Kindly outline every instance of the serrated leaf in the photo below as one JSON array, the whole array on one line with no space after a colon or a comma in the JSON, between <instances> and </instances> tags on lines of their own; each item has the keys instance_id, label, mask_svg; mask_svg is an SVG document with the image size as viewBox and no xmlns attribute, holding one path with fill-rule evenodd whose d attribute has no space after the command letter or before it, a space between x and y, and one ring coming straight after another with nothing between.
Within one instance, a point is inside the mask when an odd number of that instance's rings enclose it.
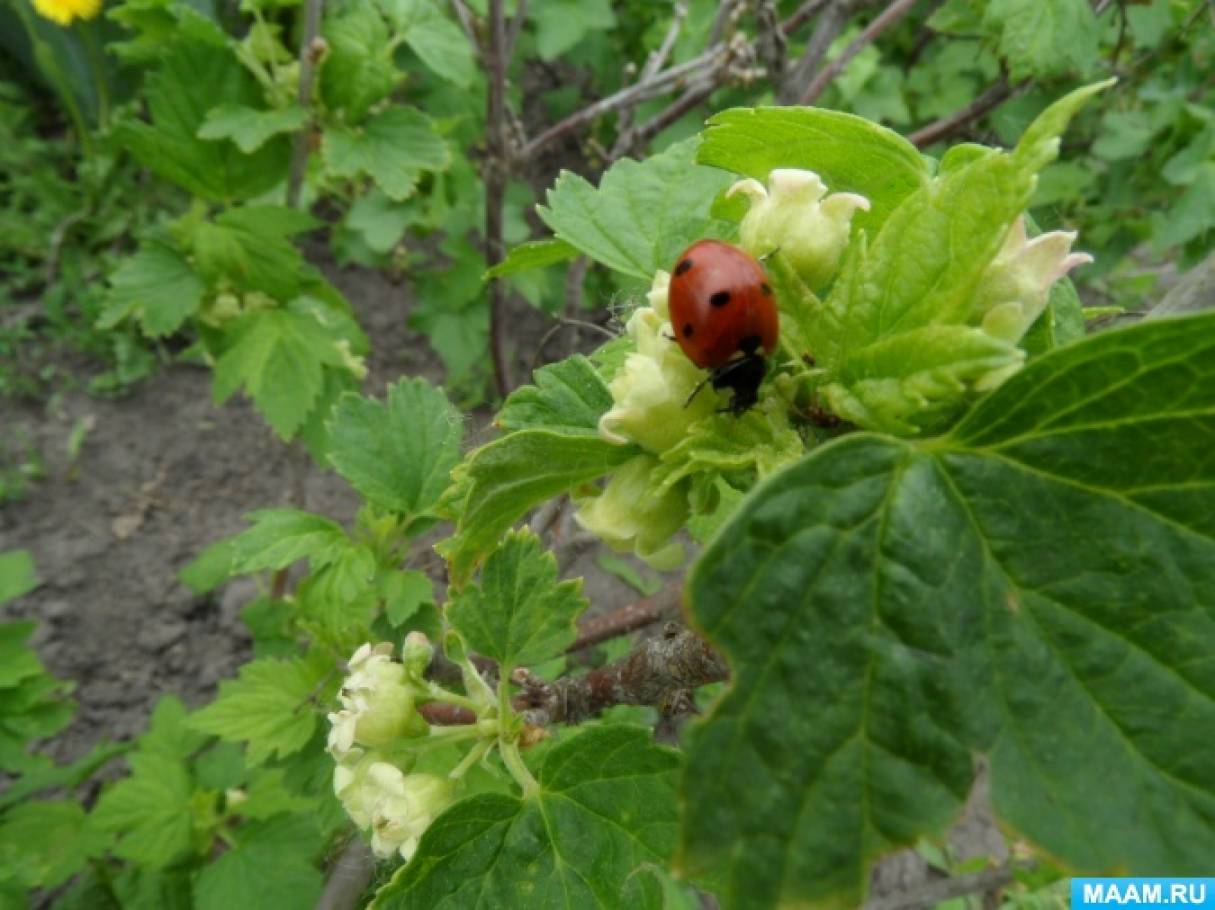
<instances>
[{"instance_id":1,"label":"serrated leaf","mask_svg":"<svg viewBox=\"0 0 1215 910\"><path fill-rule=\"evenodd\" d=\"M244 516L253 526L230 540L232 571L240 573L248 573L266 569L282 569L305 557L311 559L315 569L334 561L343 550L349 546L349 541L343 528L333 520L306 511L291 509L270 509L257 511Z\"/></svg>"},{"instance_id":2,"label":"serrated leaf","mask_svg":"<svg viewBox=\"0 0 1215 910\"><path fill-rule=\"evenodd\" d=\"M532 507L551 497L603 476L638 453L635 447L614 445L588 435L571 435L545 430L528 429L515 432L483 447L472 455L464 468L464 492L455 535L438 547L449 561L453 584L460 585L478 564L496 545L500 536Z\"/></svg>"},{"instance_id":3,"label":"serrated leaf","mask_svg":"<svg viewBox=\"0 0 1215 910\"><path fill-rule=\"evenodd\" d=\"M334 668L331 659L315 656L290 660L260 659L242 666L237 680L222 681L217 699L191 716L189 722L193 729L231 741L248 741L248 763L258 766L275 755L281 757L291 754L306 746L316 727L318 711L313 702L321 699L322 683Z\"/></svg>"},{"instance_id":4,"label":"serrated leaf","mask_svg":"<svg viewBox=\"0 0 1215 910\"><path fill-rule=\"evenodd\" d=\"M110 287L98 325L101 329L111 329L126 319L137 318L145 334L156 338L176 331L200 306L205 290L204 283L179 252L167 244L156 241L145 241L135 255L125 260L110 278Z\"/></svg>"},{"instance_id":5,"label":"serrated leaf","mask_svg":"<svg viewBox=\"0 0 1215 910\"><path fill-rule=\"evenodd\" d=\"M221 213L213 222L201 222L194 226L191 237L198 270L214 284L229 283L240 289L260 292L280 301L289 301L299 294L306 275L306 267L301 253L287 238L317 226L317 222L305 213L282 207L265 205L234 208Z\"/></svg>"},{"instance_id":6,"label":"serrated leaf","mask_svg":"<svg viewBox=\"0 0 1215 910\"><path fill-rule=\"evenodd\" d=\"M175 695L163 695L158 699L151 716L147 729L137 740L139 750L144 753L156 753L175 760L185 760L206 743L207 737L189 728L188 723L188 712L183 703Z\"/></svg>"},{"instance_id":7,"label":"serrated leaf","mask_svg":"<svg viewBox=\"0 0 1215 910\"><path fill-rule=\"evenodd\" d=\"M350 122L359 122L371 107L388 96L402 77L393 62L388 30L374 3L359 3L340 8L339 14L326 16L322 32L329 48L319 72L320 94L329 109L344 109Z\"/></svg>"},{"instance_id":8,"label":"serrated leaf","mask_svg":"<svg viewBox=\"0 0 1215 910\"><path fill-rule=\"evenodd\" d=\"M698 162L764 181L774 168L800 168L815 171L832 192L854 192L865 196L872 203L869 213L858 211L853 218L855 225L875 230L904 198L927 183L929 176L928 162L910 142L891 130L850 114L813 108L758 108L724 110L710 118L697 157Z\"/></svg>"},{"instance_id":9,"label":"serrated leaf","mask_svg":"<svg viewBox=\"0 0 1215 910\"><path fill-rule=\"evenodd\" d=\"M40 584L32 555L26 550L11 550L0 554L0 605L28 593Z\"/></svg>"},{"instance_id":10,"label":"serrated leaf","mask_svg":"<svg viewBox=\"0 0 1215 910\"><path fill-rule=\"evenodd\" d=\"M207 201L222 202L253 197L268 190L281 180L288 163L289 147L283 138L272 139L251 155L246 155L233 146L200 139L197 135L211 109L223 103L256 107L261 101L261 91L227 45L225 36L214 24L195 16L204 26L174 30L174 41L162 43L159 67L147 77L144 91L153 124L125 118L115 129L117 140L151 170Z\"/></svg>"},{"instance_id":11,"label":"serrated leaf","mask_svg":"<svg viewBox=\"0 0 1215 910\"><path fill-rule=\"evenodd\" d=\"M673 787L679 754L654 744L649 730L624 724L584 729L550 749L538 773L540 792L527 800L498 793L485 793L460 801L441 815L427 830L413 859L380 889L372 905L377 910L443 910L476 905L531 906L577 910L588 908L660 908L662 904L650 890L630 888L630 881L640 866L653 863L664 867L673 847L675 811Z\"/></svg>"},{"instance_id":12,"label":"serrated leaf","mask_svg":"<svg viewBox=\"0 0 1215 910\"><path fill-rule=\"evenodd\" d=\"M105 839L93 828L86 823L86 815L80 804L73 800L43 800L23 803L6 812L0 822L0 869L15 870L18 881L28 889L56 887L81 870L90 858L100 855L105 850Z\"/></svg>"},{"instance_id":13,"label":"serrated leaf","mask_svg":"<svg viewBox=\"0 0 1215 910\"><path fill-rule=\"evenodd\" d=\"M529 11L536 28L536 47L540 57L545 60L551 60L567 52L589 34L609 30L616 24L610 0L542 0Z\"/></svg>"},{"instance_id":14,"label":"serrated leaf","mask_svg":"<svg viewBox=\"0 0 1215 910\"><path fill-rule=\"evenodd\" d=\"M545 550L534 533L523 531L508 534L502 544L485 561L478 583L468 585L447 602L447 618L474 651L495 660L503 667L530 666L561 653L576 637L575 620L588 605L581 593L581 579L559 582L555 556Z\"/></svg>"},{"instance_id":15,"label":"serrated leaf","mask_svg":"<svg viewBox=\"0 0 1215 910\"><path fill-rule=\"evenodd\" d=\"M671 269L677 255L693 241L707 237L726 237L734 231L734 226L709 216L712 198L731 182L729 176L694 163L697 140L685 140L640 163L630 159L619 160L603 174L598 189L579 176L564 170L546 196L547 206L537 206L537 213L554 234L591 258L621 272L649 282L657 269Z\"/></svg>"},{"instance_id":16,"label":"serrated leaf","mask_svg":"<svg viewBox=\"0 0 1215 910\"><path fill-rule=\"evenodd\" d=\"M354 178L362 174L369 176L390 199L399 201L411 196L423 171L445 170L450 161L447 145L428 117L415 108L395 107L384 110L367 121L361 129L335 125L325 132L322 151L328 173L335 177Z\"/></svg>"},{"instance_id":17,"label":"serrated leaf","mask_svg":"<svg viewBox=\"0 0 1215 910\"><path fill-rule=\"evenodd\" d=\"M417 18L406 26L402 34L407 45L431 71L461 88L468 88L478 68L470 43L457 24L439 13L432 4L422 4L428 14Z\"/></svg>"},{"instance_id":18,"label":"serrated leaf","mask_svg":"<svg viewBox=\"0 0 1215 910\"><path fill-rule=\"evenodd\" d=\"M417 220L418 214L416 207L395 202L387 197L382 191L377 188L357 199L348 212L345 223L346 227L358 233L370 249L377 253L387 254L397 245L408 226Z\"/></svg>"},{"instance_id":19,"label":"serrated leaf","mask_svg":"<svg viewBox=\"0 0 1215 910\"><path fill-rule=\"evenodd\" d=\"M307 813L315 808L315 800L293 792L285 785L284 772L280 769L266 769L256 775L247 788L245 800L236 807L236 812L245 818L263 820L287 813Z\"/></svg>"},{"instance_id":20,"label":"serrated leaf","mask_svg":"<svg viewBox=\"0 0 1215 910\"><path fill-rule=\"evenodd\" d=\"M128 756L132 776L117 782L104 792L90 816L91 823L100 829L119 836L112 852L118 857L138 862L142 866L160 869L166 867L196 848L194 808L192 804L194 789L189 773L181 759L158 752L141 751Z\"/></svg>"},{"instance_id":21,"label":"serrated leaf","mask_svg":"<svg viewBox=\"0 0 1215 910\"><path fill-rule=\"evenodd\" d=\"M543 428L570 433L597 434L599 418L612 406L613 400L607 384L584 355L575 355L562 361L540 368L533 376L534 385L522 386L509 395L495 418L495 426L510 431L531 428Z\"/></svg>"},{"instance_id":22,"label":"serrated leaf","mask_svg":"<svg viewBox=\"0 0 1215 910\"><path fill-rule=\"evenodd\" d=\"M279 134L296 132L305 126L308 119L307 112L297 105L274 109L264 109L231 103L219 105L209 111L197 134L200 139L214 140L229 139L244 153L249 154L260 148L270 139Z\"/></svg>"},{"instance_id":23,"label":"serrated leaf","mask_svg":"<svg viewBox=\"0 0 1215 910\"><path fill-rule=\"evenodd\" d=\"M1077 72L1084 74L1095 64L1098 53L1099 27L1093 10L1085 0L1051 0L1045 3L1034 0L992 0L985 11L984 26L998 32L999 51L1009 65L1011 78L1016 81L1032 76L1041 77Z\"/></svg>"},{"instance_id":24,"label":"serrated leaf","mask_svg":"<svg viewBox=\"0 0 1215 910\"><path fill-rule=\"evenodd\" d=\"M242 385L280 438L287 440L294 436L315 406L324 385L324 367L347 367L338 343L342 337L333 332L312 313L301 307L293 306L288 308L258 309L240 318L231 330L231 342L215 364L213 390L216 403L222 403Z\"/></svg>"},{"instance_id":25,"label":"serrated leaf","mask_svg":"<svg viewBox=\"0 0 1215 910\"><path fill-rule=\"evenodd\" d=\"M485 279L511 276L526 271L543 268L574 259L578 254L578 249L566 241L556 238L550 238L541 240L529 241L514 247L500 263L485 272Z\"/></svg>"},{"instance_id":26,"label":"serrated leaf","mask_svg":"<svg viewBox=\"0 0 1215 910\"><path fill-rule=\"evenodd\" d=\"M391 626L398 627L414 616L423 605L435 603L433 582L423 573L415 570L383 570L377 580L377 586L384 605L385 615Z\"/></svg>"},{"instance_id":27,"label":"serrated leaf","mask_svg":"<svg viewBox=\"0 0 1215 910\"><path fill-rule=\"evenodd\" d=\"M310 854L319 850L320 840L314 821L308 815L283 816L271 822L242 826L239 844L203 869L195 882L193 891L196 910L231 910L236 907L255 906L262 910L296 910L314 905L322 890L323 877L310 860Z\"/></svg>"},{"instance_id":28,"label":"serrated leaf","mask_svg":"<svg viewBox=\"0 0 1215 910\"><path fill-rule=\"evenodd\" d=\"M420 378L404 379L389 387L386 403L348 393L339 402L330 423L329 460L333 467L369 501L383 508L416 518L428 514L449 484L450 471L459 460L463 428L462 418L442 391Z\"/></svg>"},{"instance_id":29,"label":"serrated leaf","mask_svg":"<svg viewBox=\"0 0 1215 910\"><path fill-rule=\"evenodd\" d=\"M1215 316L1205 315L1112 331L1043 355L985 399L946 438L916 444L860 433L823 447L754 491L704 554L690 580L691 609L698 626L730 659L734 685L690 737L680 866L686 874L711 874L724 883L723 904L740 907L861 905L871 863L880 853L945 829L965 801L974 774L973 753L987 753L992 802L1001 822L1078 870L1124 874L1200 874L1215 853L1215 761L1202 738L1215 722L1215 617L1215 447Z\"/></svg>"}]
</instances>

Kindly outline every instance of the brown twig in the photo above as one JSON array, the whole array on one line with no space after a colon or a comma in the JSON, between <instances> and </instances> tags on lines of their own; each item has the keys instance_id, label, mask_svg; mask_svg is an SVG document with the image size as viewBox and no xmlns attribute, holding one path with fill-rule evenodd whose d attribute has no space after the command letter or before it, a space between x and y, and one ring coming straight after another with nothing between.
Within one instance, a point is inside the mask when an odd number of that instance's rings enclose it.
<instances>
[{"instance_id":1,"label":"brown twig","mask_svg":"<svg viewBox=\"0 0 1215 910\"><path fill-rule=\"evenodd\" d=\"M444 726L469 725L476 722L476 713L469 708L445 702L433 701L417 705L417 712L431 725Z\"/></svg>"},{"instance_id":2,"label":"brown twig","mask_svg":"<svg viewBox=\"0 0 1215 910\"><path fill-rule=\"evenodd\" d=\"M489 0L489 37L485 51L486 66L489 76L486 131L487 151L484 167L486 202L485 224L486 236L486 266L491 269L505 258L504 215L508 163L511 157L507 141L506 80L508 63L505 19L502 0ZM493 364L495 384L499 395L506 396L512 387L505 337L505 312L507 301L507 286L501 279L495 278L489 281L490 313L490 351Z\"/></svg>"},{"instance_id":3,"label":"brown twig","mask_svg":"<svg viewBox=\"0 0 1215 910\"><path fill-rule=\"evenodd\" d=\"M478 49L480 44L471 13L464 0L451 0L451 6L459 24L474 51Z\"/></svg>"},{"instance_id":4,"label":"brown twig","mask_svg":"<svg viewBox=\"0 0 1215 910\"><path fill-rule=\"evenodd\" d=\"M286 205L292 208L298 207L302 188L313 141L315 125L312 115L312 104L315 81L316 67L326 49L325 42L319 35L323 4L323 0L306 0L304 11L304 25L299 54L299 72L298 103L308 116L305 124L295 136L286 192Z\"/></svg>"},{"instance_id":5,"label":"brown twig","mask_svg":"<svg viewBox=\"0 0 1215 910\"><path fill-rule=\"evenodd\" d=\"M1025 89L1029 83L1029 79L1010 87L1006 77L1002 76L1000 80L963 108L953 113L924 126L910 134L907 138L920 149L941 140L952 137L967 126L989 113L1000 105Z\"/></svg>"},{"instance_id":6,"label":"brown twig","mask_svg":"<svg viewBox=\"0 0 1215 910\"><path fill-rule=\"evenodd\" d=\"M350 910L358 905L358 901L374 876L376 860L367 843L361 836L354 835L338 855L331 868L323 891L313 910Z\"/></svg>"},{"instance_id":7,"label":"brown twig","mask_svg":"<svg viewBox=\"0 0 1215 910\"><path fill-rule=\"evenodd\" d=\"M838 57L820 71L801 94L800 103L804 105L811 105L857 54L874 42L876 38L903 18L919 0L893 0L886 9L864 28L861 32L844 50Z\"/></svg>"},{"instance_id":8,"label":"brown twig","mask_svg":"<svg viewBox=\"0 0 1215 910\"><path fill-rule=\"evenodd\" d=\"M781 24L781 28L786 36L791 34L812 18L828 0L807 0Z\"/></svg>"},{"instance_id":9,"label":"brown twig","mask_svg":"<svg viewBox=\"0 0 1215 910\"><path fill-rule=\"evenodd\" d=\"M659 592L613 612L585 621L581 624L576 641L567 649L567 653L572 653L602 642L631 632L664 619L668 619L678 615L682 596L682 583L672 582Z\"/></svg>"},{"instance_id":10,"label":"brown twig","mask_svg":"<svg viewBox=\"0 0 1215 910\"><path fill-rule=\"evenodd\" d=\"M615 705L659 705L674 694L728 678L728 668L723 658L694 633L669 623L663 635L643 641L626 657L580 676L563 677L551 683L530 680L525 683L522 699L529 707L523 712L526 722L539 728L556 723L577 724Z\"/></svg>"},{"instance_id":11,"label":"brown twig","mask_svg":"<svg viewBox=\"0 0 1215 910\"><path fill-rule=\"evenodd\" d=\"M814 31L802 55L792 69L785 74L784 82L778 87L777 99L780 104L793 104L799 95L799 86L807 82L825 58L831 45L843 31L856 6L865 0L836 0L828 4L818 20Z\"/></svg>"},{"instance_id":12,"label":"brown twig","mask_svg":"<svg viewBox=\"0 0 1215 910\"><path fill-rule=\"evenodd\" d=\"M935 880L897 894L891 895L868 902L864 906L864 910L919 910L923 907L932 907L949 900L967 895L997 891L1014 881L1013 869L1006 865L972 873Z\"/></svg>"}]
</instances>

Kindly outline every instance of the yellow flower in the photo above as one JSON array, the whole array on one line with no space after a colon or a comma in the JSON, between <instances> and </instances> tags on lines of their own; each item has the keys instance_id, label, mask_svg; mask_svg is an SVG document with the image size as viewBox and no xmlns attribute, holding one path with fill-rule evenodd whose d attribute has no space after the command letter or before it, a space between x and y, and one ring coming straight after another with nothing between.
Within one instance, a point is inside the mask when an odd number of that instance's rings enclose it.
<instances>
[{"instance_id":1,"label":"yellow flower","mask_svg":"<svg viewBox=\"0 0 1215 910\"><path fill-rule=\"evenodd\" d=\"M34 0L34 8L38 14L64 27L70 26L75 19L87 20L95 18L99 13L102 7L102 0Z\"/></svg>"}]
</instances>

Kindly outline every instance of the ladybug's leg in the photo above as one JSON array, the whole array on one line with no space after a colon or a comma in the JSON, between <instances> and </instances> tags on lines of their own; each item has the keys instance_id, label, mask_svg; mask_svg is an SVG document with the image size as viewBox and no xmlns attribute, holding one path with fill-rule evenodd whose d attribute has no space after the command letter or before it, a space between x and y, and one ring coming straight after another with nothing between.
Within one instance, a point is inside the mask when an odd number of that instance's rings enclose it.
<instances>
[{"instance_id":1,"label":"ladybug's leg","mask_svg":"<svg viewBox=\"0 0 1215 910\"><path fill-rule=\"evenodd\" d=\"M711 373L698 383L685 402L684 407L688 407L695 398L704 387L708 383L714 379L715 373ZM714 387L717 388L716 383L714 383Z\"/></svg>"},{"instance_id":2,"label":"ladybug's leg","mask_svg":"<svg viewBox=\"0 0 1215 910\"><path fill-rule=\"evenodd\" d=\"M737 415L743 413L758 401L758 389L767 371L767 365L762 356L752 350L745 353L743 357L731 361L713 371L710 378L715 389L730 389L733 393L729 406L725 410Z\"/></svg>"}]
</instances>

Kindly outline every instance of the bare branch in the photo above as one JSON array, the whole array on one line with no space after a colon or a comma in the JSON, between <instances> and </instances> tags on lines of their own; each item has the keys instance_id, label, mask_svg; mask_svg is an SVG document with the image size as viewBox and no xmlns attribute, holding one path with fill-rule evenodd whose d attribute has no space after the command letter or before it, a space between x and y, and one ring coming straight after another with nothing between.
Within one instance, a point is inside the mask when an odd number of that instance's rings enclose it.
<instances>
[{"instance_id":1,"label":"bare branch","mask_svg":"<svg viewBox=\"0 0 1215 910\"><path fill-rule=\"evenodd\" d=\"M798 87L808 81L824 60L831 45L843 31L856 4L856 0L838 0L827 5L801 57L778 88L777 99L782 104L793 104L798 96Z\"/></svg>"},{"instance_id":2,"label":"bare branch","mask_svg":"<svg viewBox=\"0 0 1215 910\"><path fill-rule=\"evenodd\" d=\"M1013 869L1008 866L1001 866L973 873L930 881L918 887L871 901L864 904L864 910L919 910L924 907L932 907L952 899L972 894L995 892L1011 883L1014 879Z\"/></svg>"},{"instance_id":3,"label":"bare branch","mask_svg":"<svg viewBox=\"0 0 1215 910\"><path fill-rule=\"evenodd\" d=\"M316 66L326 49L324 39L319 36L323 0L306 0L304 11L304 26L299 55L299 74L298 103L308 115L308 121L295 136L286 191L286 204L292 208L298 207L302 187L312 146L315 128L312 116L312 103L315 80Z\"/></svg>"},{"instance_id":4,"label":"bare branch","mask_svg":"<svg viewBox=\"0 0 1215 910\"><path fill-rule=\"evenodd\" d=\"M620 609L580 623L578 639L567 649L567 653L575 652L644 627L663 619L669 619L679 615L682 587L680 582L672 582L659 592Z\"/></svg>"},{"instance_id":5,"label":"bare branch","mask_svg":"<svg viewBox=\"0 0 1215 910\"><path fill-rule=\"evenodd\" d=\"M811 18L828 0L807 0L780 25L785 35L790 35Z\"/></svg>"},{"instance_id":6,"label":"bare branch","mask_svg":"<svg viewBox=\"0 0 1215 910\"><path fill-rule=\"evenodd\" d=\"M853 40L837 58L819 72L801 95L800 103L804 105L812 104L855 56L872 43L876 38L903 18L919 0L894 0L886 9L864 28L857 38Z\"/></svg>"},{"instance_id":7,"label":"bare branch","mask_svg":"<svg viewBox=\"0 0 1215 910\"><path fill-rule=\"evenodd\" d=\"M1003 75L1001 79L963 108L953 113L924 126L910 134L907 138L918 147L923 148L933 143L953 136L970 124L984 116L1028 86L1029 80L1024 81L1015 86L1011 86Z\"/></svg>"},{"instance_id":8,"label":"bare branch","mask_svg":"<svg viewBox=\"0 0 1215 910\"><path fill-rule=\"evenodd\" d=\"M487 152L484 167L486 202L485 223L487 268L492 268L505 258L504 214L507 177L510 155L507 136L506 84L508 61L503 0L489 0L489 36L484 55L488 76L486 140ZM495 383L499 395L506 396L512 387L505 337L505 312L507 301L507 286L500 278L494 278L489 281L490 311L490 347Z\"/></svg>"},{"instance_id":9,"label":"bare branch","mask_svg":"<svg viewBox=\"0 0 1215 910\"><path fill-rule=\"evenodd\" d=\"M480 45L471 13L464 0L450 0L453 11L472 48L476 51L480 49Z\"/></svg>"},{"instance_id":10,"label":"bare branch","mask_svg":"<svg viewBox=\"0 0 1215 910\"><path fill-rule=\"evenodd\" d=\"M738 5L738 0L720 0L706 46L712 46L722 42L727 33L727 28L730 24Z\"/></svg>"},{"instance_id":11,"label":"bare branch","mask_svg":"<svg viewBox=\"0 0 1215 910\"><path fill-rule=\"evenodd\" d=\"M509 25L507 36L505 56L510 59L513 55L519 35L526 20L528 11L527 0L518 0L515 14Z\"/></svg>"}]
</instances>

